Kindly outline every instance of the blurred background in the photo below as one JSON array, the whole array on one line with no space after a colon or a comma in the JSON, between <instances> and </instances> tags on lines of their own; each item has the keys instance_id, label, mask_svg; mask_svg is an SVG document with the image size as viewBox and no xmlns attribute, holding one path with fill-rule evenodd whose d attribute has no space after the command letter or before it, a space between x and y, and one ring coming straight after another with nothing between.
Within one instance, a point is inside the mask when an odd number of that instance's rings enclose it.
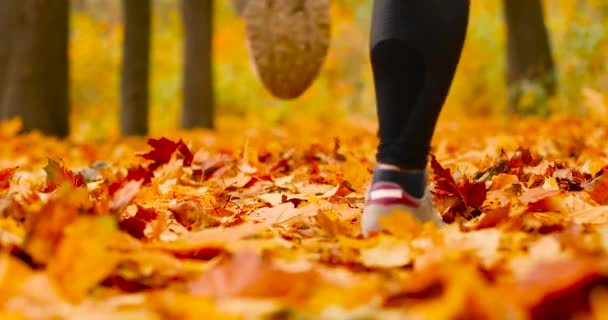
<instances>
[{"instance_id":1,"label":"blurred background","mask_svg":"<svg viewBox=\"0 0 608 320\"><path fill-rule=\"evenodd\" d=\"M469 29L462 60L442 118L459 120L468 117L494 117L514 114L541 115L569 113L581 116L605 117L608 92L608 3L604 0L542 0L544 20L523 16L522 30L534 33L534 23L542 22L546 25L550 62L542 49L520 46L519 51L527 56L539 56L550 68L546 72L551 79L517 85L517 107L510 102L514 93L507 87L507 22L502 1L509 1L520 6L536 2L526 0L473 0ZM294 121L331 121L353 117L374 119L375 113L374 95L368 56L368 38L372 0L331 0L332 34L331 49L318 79L304 95L294 101L281 101L272 97L257 80L251 66L246 48L244 22L234 1L222 0L209 5L212 24L212 70L213 106L216 119L214 125L219 127L231 117L246 121L243 126L272 125ZM69 2L69 120L72 136L79 139L97 139L120 136L121 68L123 50L125 7L118 0L74 0ZM150 134L158 134L180 128L180 110L183 100L182 80L184 68L184 27L179 0L152 0L150 6L149 129Z\"/></svg>"}]
</instances>

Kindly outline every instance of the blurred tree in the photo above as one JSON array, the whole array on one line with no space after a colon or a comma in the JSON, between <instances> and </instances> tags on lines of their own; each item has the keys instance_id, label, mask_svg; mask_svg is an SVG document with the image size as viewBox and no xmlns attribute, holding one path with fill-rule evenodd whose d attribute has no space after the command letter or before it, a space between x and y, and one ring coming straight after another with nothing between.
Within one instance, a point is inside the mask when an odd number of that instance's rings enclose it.
<instances>
[{"instance_id":1,"label":"blurred tree","mask_svg":"<svg viewBox=\"0 0 608 320\"><path fill-rule=\"evenodd\" d=\"M72 6L72 8L71 9L75 11L84 11L88 9L88 1L86 0L72 0L71 4Z\"/></svg>"},{"instance_id":2,"label":"blurred tree","mask_svg":"<svg viewBox=\"0 0 608 320\"><path fill-rule=\"evenodd\" d=\"M247 0L233 0L233 3L234 9L238 16L242 16L243 13L245 9L246 3Z\"/></svg>"},{"instance_id":3,"label":"blurred tree","mask_svg":"<svg viewBox=\"0 0 608 320\"><path fill-rule=\"evenodd\" d=\"M187 129L199 127L214 128L214 101L212 77L212 24L213 0L182 0L181 7L185 38L183 86L183 104L181 112L181 127Z\"/></svg>"},{"instance_id":4,"label":"blurred tree","mask_svg":"<svg viewBox=\"0 0 608 320\"><path fill-rule=\"evenodd\" d=\"M18 6L13 13L17 16L15 39L18 39L12 47L1 104L2 118L20 116L23 121L23 129L26 131L38 129L47 134L65 138L69 133L69 91L68 76L69 0L54 0L50 1L30 0L15 1Z\"/></svg>"},{"instance_id":5,"label":"blurred tree","mask_svg":"<svg viewBox=\"0 0 608 320\"><path fill-rule=\"evenodd\" d=\"M1 104L5 78L10 61L10 54L13 48L13 42L16 29L17 17L15 13L19 2L12 0L0 0L0 30L3 32L0 32L0 107Z\"/></svg>"},{"instance_id":6,"label":"blurred tree","mask_svg":"<svg viewBox=\"0 0 608 320\"><path fill-rule=\"evenodd\" d=\"M547 98L556 92L556 72L551 50L548 32L545 24L541 0L504 0L504 10L507 27L507 70L508 104L510 113L527 113L544 114L548 113Z\"/></svg>"},{"instance_id":7,"label":"blurred tree","mask_svg":"<svg viewBox=\"0 0 608 320\"><path fill-rule=\"evenodd\" d=\"M149 83L151 24L151 0L123 0L124 39L123 46L121 84L121 134L126 135L144 135L148 134L149 102Z\"/></svg>"}]
</instances>

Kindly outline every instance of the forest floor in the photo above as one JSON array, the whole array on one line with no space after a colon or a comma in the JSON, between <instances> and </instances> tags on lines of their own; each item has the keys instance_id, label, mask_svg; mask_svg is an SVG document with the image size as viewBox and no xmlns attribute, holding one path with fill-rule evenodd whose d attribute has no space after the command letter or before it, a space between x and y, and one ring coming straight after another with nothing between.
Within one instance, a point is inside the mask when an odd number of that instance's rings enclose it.
<instances>
[{"instance_id":1,"label":"forest floor","mask_svg":"<svg viewBox=\"0 0 608 320\"><path fill-rule=\"evenodd\" d=\"M603 168L608 164L608 130L600 125L573 118L511 120L481 119L464 122L441 122L434 140L430 179L436 205L449 225L441 229L413 221L405 212L397 212L383 222L388 230L364 240L358 227L366 188L374 164L375 126L362 120L330 125L303 122L265 130L227 127L215 133L204 131L174 133L148 140L134 138L100 143L60 141L36 134L16 135L18 122L0 124L0 306L0 319L257 319L555 319L579 316L583 319L606 319L608 304L608 254L608 176Z\"/></svg>"}]
</instances>

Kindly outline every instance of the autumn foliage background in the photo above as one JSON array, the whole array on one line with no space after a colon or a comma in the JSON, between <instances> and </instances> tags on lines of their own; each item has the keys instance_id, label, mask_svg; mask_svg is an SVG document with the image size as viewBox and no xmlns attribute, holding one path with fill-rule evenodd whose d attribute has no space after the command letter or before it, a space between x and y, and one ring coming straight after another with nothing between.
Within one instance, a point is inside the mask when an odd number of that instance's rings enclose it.
<instances>
[{"instance_id":1,"label":"autumn foliage background","mask_svg":"<svg viewBox=\"0 0 608 320\"><path fill-rule=\"evenodd\" d=\"M214 71L217 106L220 114L230 116L250 115L248 124L272 124L306 118L312 120L330 120L355 114L373 117L375 110L373 87L368 56L368 33L372 0L341 0L332 2L333 41L329 56L318 80L304 96L294 102L282 102L270 96L256 79L250 66L245 44L244 23L234 12L230 1L218 1L215 7ZM546 17L558 73L559 93L551 105L552 110L583 115L605 115L605 89L608 85L608 27L604 22L608 16L608 8L604 2L596 0L582 2L545 0ZM117 7L99 0L94 11L73 14L71 22L72 29L70 54L73 65L71 69L73 113L72 125L76 136L99 138L118 135L120 57L122 32ZM504 75L505 63L505 33L500 0L473 1L469 29L462 60L442 120L469 115L495 115L504 113L506 99ZM182 32L178 13L170 1L155 1L153 26L151 86L151 130L155 133L176 128L180 103Z\"/></svg>"},{"instance_id":2,"label":"autumn foliage background","mask_svg":"<svg viewBox=\"0 0 608 320\"><path fill-rule=\"evenodd\" d=\"M376 131L374 95L367 45L371 0L332 0L333 45L317 82L299 99L285 103L270 96L256 80L247 56L243 21L235 15L230 1L215 1L214 76L218 113L217 130L179 131L177 124L181 102L182 30L174 0L154 0L151 88L151 135L145 138L119 137L119 86L122 27L117 1L92 1L89 11L73 11L70 22L71 138L61 140L35 133L19 135L19 120L0 123L0 298L0 319L82 319L93 315L110 319L369 319L455 319L606 319L608 298L608 134L608 4L603 0L575 1L544 0L545 12L558 74L559 91L546 107L555 112L548 118L514 118L505 116L506 103L504 27L499 0L472 1L471 21L461 64L433 143L430 182L437 208L450 225L442 229L419 223L402 212L383 221L388 231L363 239L358 226L366 189L375 163Z\"/></svg>"}]
</instances>

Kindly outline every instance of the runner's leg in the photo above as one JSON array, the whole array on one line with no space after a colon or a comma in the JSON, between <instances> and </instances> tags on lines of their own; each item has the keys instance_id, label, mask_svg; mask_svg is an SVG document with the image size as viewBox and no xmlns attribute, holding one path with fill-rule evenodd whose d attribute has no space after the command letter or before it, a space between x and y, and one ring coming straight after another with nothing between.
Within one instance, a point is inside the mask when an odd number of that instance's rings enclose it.
<instances>
[{"instance_id":1,"label":"runner's leg","mask_svg":"<svg viewBox=\"0 0 608 320\"><path fill-rule=\"evenodd\" d=\"M400 206L412 212L421 220L431 220L441 223L430 211L431 207L427 200L421 201L426 191L426 168L429 150L436 123L450 88L463 46L468 22L469 0L375 0L372 21L370 56L375 86L380 140L377 156L378 166L375 171L362 223L364 232L379 228L377 219Z\"/></svg>"}]
</instances>

